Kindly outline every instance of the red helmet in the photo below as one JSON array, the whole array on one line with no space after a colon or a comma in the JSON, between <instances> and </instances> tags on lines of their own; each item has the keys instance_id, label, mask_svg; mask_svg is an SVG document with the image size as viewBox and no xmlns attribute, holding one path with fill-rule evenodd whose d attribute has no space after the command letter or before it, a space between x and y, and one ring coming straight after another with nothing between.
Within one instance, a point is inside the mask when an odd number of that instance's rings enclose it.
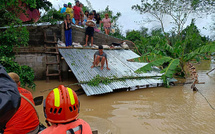
<instances>
[{"instance_id":1,"label":"red helmet","mask_svg":"<svg viewBox=\"0 0 215 134\"><path fill-rule=\"evenodd\" d=\"M52 90L48 95L46 99L46 101L45 112L47 117L47 121L51 122L52 123L64 123L69 122L76 119L78 117L79 113L79 108L80 106L78 98L76 93L71 89L62 85L59 86L59 87Z\"/></svg>"}]
</instances>

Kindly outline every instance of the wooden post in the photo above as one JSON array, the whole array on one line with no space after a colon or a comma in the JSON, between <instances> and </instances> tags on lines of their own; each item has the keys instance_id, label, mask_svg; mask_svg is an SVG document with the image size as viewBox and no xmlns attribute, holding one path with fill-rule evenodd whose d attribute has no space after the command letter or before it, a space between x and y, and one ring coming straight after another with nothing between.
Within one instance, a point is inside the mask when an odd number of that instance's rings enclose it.
<instances>
[{"instance_id":1,"label":"wooden post","mask_svg":"<svg viewBox=\"0 0 215 134\"><path fill-rule=\"evenodd\" d=\"M62 23L61 26L61 41L65 43L65 36L64 27L64 23Z\"/></svg>"}]
</instances>

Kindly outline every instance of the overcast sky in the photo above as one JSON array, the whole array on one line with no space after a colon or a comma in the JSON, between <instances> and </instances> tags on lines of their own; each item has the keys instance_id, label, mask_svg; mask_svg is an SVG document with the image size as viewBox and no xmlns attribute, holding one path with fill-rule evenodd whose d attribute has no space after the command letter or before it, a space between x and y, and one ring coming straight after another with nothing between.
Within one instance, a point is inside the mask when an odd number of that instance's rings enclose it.
<instances>
[{"instance_id":1,"label":"overcast sky","mask_svg":"<svg viewBox=\"0 0 215 134\"><path fill-rule=\"evenodd\" d=\"M155 22L147 23L140 23L143 22L141 21L146 19L146 17L152 17L146 14L142 15L141 15L137 12L131 9L131 6L136 4L140 4L141 2L141 0L89 0L94 10L99 11L104 10L108 5L110 9L111 10L116 14L117 12L121 12L122 16L119 19L119 23L122 27L123 33L128 30L134 30L132 29L138 30L142 26L152 29L158 27L159 27L159 23ZM204 17L200 19L196 19L196 24L200 30L202 34L208 36L210 33L210 28L211 18L209 17L205 17L204 15ZM52 2L54 8L59 9L59 7L62 7L64 3L68 3L69 2L74 3L74 0L50 0L48 1ZM169 22L171 22L169 18L167 17L164 22L164 26L166 30L166 31L171 30L171 29L173 25ZM87 6L87 4L86 0L80 0L83 4ZM189 25L191 21L192 18L190 17L186 25Z\"/></svg>"}]
</instances>

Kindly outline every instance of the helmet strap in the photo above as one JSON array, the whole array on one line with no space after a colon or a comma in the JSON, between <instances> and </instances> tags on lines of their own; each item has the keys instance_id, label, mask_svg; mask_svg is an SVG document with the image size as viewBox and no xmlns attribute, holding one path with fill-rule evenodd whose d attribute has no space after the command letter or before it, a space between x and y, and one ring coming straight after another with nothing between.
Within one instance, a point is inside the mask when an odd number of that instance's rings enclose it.
<instances>
[{"instance_id":1,"label":"helmet strap","mask_svg":"<svg viewBox=\"0 0 215 134\"><path fill-rule=\"evenodd\" d=\"M83 126L81 125L78 126L74 128L72 128L66 131L72 133L70 134L75 134L75 132L81 130L81 134L82 134L83 131L82 130Z\"/></svg>"},{"instance_id":2,"label":"helmet strap","mask_svg":"<svg viewBox=\"0 0 215 134\"><path fill-rule=\"evenodd\" d=\"M46 120L45 121L48 127L50 127L51 126L49 122Z\"/></svg>"}]
</instances>

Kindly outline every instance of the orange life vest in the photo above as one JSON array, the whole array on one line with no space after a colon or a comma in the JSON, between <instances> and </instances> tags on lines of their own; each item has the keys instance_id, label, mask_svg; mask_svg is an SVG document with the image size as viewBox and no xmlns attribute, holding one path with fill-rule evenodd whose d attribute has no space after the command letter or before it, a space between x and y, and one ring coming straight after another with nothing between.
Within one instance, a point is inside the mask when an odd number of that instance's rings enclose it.
<instances>
[{"instance_id":1,"label":"orange life vest","mask_svg":"<svg viewBox=\"0 0 215 134\"><path fill-rule=\"evenodd\" d=\"M77 119L76 121L70 123L64 124L54 124L51 126L40 132L39 134L71 134L69 133L74 134L92 134L92 132L90 127L88 123L81 119Z\"/></svg>"},{"instance_id":2,"label":"orange life vest","mask_svg":"<svg viewBox=\"0 0 215 134\"><path fill-rule=\"evenodd\" d=\"M29 132L35 129L39 124L39 120L35 111L35 110L31 104L23 98L21 98L21 102L20 106L18 110L11 119L7 122L6 127L5 131L4 129L4 134L24 134ZM23 88L19 87L18 86L18 91L28 99L34 104L33 97L30 91L27 90Z\"/></svg>"}]
</instances>

